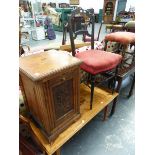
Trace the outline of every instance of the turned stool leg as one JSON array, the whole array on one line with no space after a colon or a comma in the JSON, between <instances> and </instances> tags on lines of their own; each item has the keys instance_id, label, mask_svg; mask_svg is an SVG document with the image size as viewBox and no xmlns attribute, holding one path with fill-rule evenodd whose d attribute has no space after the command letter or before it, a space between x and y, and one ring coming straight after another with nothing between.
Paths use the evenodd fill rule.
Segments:
<instances>
[{"instance_id":1,"label":"turned stool leg","mask_svg":"<svg viewBox=\"0 0 155 155\"><path fill-rule=\"evenodd\" d=\"M118 97L116 97L113 102L113 103L110 115L111 117L114 113L116 108L116 104L118 99ZM122 78L121 78L119 79L118 80L118 84L116 90L119 94L121 86L122 82Z\"/></svg>"},{"instance_id":2,"label":"turned stool leg","mask_svg":"<svg viewBox=\"0 0 155 155\"><path fill-rule=\"evenodd\" d=\"M93 99L94 93L94 88L95 80L95 76L93 75L91 75L91 89L90 102L90 110L92 110Z\"/></svg>"},{"instance_id":3,"label":"turned stool leg","mask_svg":"<svg viewBox=\"0 0 155 155\"><path fill-rule=\"evenodd\" d=\"M114 113L116 108L116 105L118 97L116 97L113 102L113 103L110 115L111 117Z\"/></svg>"}]
</instances>

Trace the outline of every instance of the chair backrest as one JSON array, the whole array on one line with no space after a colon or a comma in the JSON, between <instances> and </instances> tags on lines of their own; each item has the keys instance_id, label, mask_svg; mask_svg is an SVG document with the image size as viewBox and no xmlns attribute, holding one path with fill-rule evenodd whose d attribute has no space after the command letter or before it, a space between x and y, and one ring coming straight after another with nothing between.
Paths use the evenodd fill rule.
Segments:
<instances>
[{"instance_id":1,"label":"chair backrest","mask_svg":"<svg viewBox=\"0 0 155 155\"><path fill-rule=\"evenodd\" d=\"M130 21L126 23L125 26L126 31L130 32L134 32L135 34L135 21Z\"/></svg>"},{"instance_id":2,"label":"chair backrest","mask_svg":"<svg viewBox=\"0 0 155 155\"><path fill-rule=\"evenodd\" d=\"M69 17L69 23L68 23L70 39L72 51L72 55L75 56L75 44L74 40L76 39L78 35L84 35L82 36L86 35L90 37L91 37L91 49L94 49L94 22L95 18L94 14L93 14L87 10L82 9L82 8L79 7L77 8L71 12L71 15ZM86 25L90 25L91 29L91 32L89 32ZM75 28L73 27L77 26L77 23L80 24L78 23L82 24L79 26L81 27ZM75 19L76 18L78 18L78 22L73 22ZM75 29L73 31L73 28Z\"/></svg>"},{"instance_id":3,"label":"chair backrest","mask_svg":"<svg viewBox=\"0 0 155 155\"><path fill-rule=\"evenodd\" d=\"M103 21L102 21L99 28L97 39L98 42L99 40L100 34L102 27L104 23Z\"/></svg>"}]
</instances>

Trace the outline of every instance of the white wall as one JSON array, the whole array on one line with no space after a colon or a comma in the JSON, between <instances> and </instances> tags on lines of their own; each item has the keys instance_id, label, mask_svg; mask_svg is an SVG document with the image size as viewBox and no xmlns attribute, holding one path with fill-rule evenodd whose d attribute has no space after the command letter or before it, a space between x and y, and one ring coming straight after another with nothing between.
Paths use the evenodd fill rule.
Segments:
<instances>
[{"instance_id":1,"label":"white wall","mask_svg":"<svg viewBox=\"0 0 155 155\"><path fill-rule=\"evenodd\" d=\"M85 9L94 8L95 13L98 13L99 11L99 9L103 9L103 6L104 0L80 0L80 6Z\"/></svg>"},{"instance_id":2,"label":"white wall","mask_svg":"<svg viewBox=\"0 0 155 155\"><path fill-rule=\"evenodd\" d=\"M41 2L46 2L46 3L50 2L55 3L69 3L69 0L41 0Z\"/></svg>"},{"instance_id":3,"label":"white wall","mask_svg":"<svg viewBox=\"0 0 155 155\"><path fill-rule=\"evenodd\" d=\"M118 4L118 0L116 0L114 13L113 20L114 22L116 18L117 8Z\"/></svg>"},{"instance_id":4,"label":"white wall","mask_svg":"<svg viewBox=\"0 0 155 155\"><path fill-rule=\"evenodd\" d=\"M99 9L103 9L104 1L105 0L80 0L80 2L79 6L80 6L85 9L94 8L95 13L99 13ZM69 0L39 0L39 1L48 3L50 2L59 4L57 3L69 3ZM117 8L116 10L117 6L118 0L116 0L115 10L114 15L114 19L115 19ZM130 4L134 4L132 3L136 0L128 0L127 2L130 8ZM32 0L34 1L36 0Z\"/></svg>"},{"instance_id":5,"label":"white wall","mask_svg":"<svg viewBox=\"0 0 155 155\"><path fill-rule=\"evenodd\" d=\"M69 0L41 0L42 3L50 3L48 2L56 3L56 7L58 7L58 3L69 3Z\"/></svg>"},{"instance_id":6,"label":"white wall","mask_svg":"<svg viewBox=\"0 0 155 155\"><path fill-rule=\"evenodd\" d=\"M129 11L130 6L135 7L136 0L127 0L126 9L124 10Z\"/></svg>"},{"instance_id":7,"label":"white wall","mask_svg":"<svg viewBox=\"0 0 155 155\"><path fill-rule=\"evenodd\" d=\"M98 13L99 11L99 9L103 9L103 6L104 0L80 0L80 5L78 5L85 9L94 8L95 13ZM61 3L69 3L69 0L41 0L41 2L44 2L49 3L47 2L58 3L56 4Z\"/></svg>"}]
</instances>

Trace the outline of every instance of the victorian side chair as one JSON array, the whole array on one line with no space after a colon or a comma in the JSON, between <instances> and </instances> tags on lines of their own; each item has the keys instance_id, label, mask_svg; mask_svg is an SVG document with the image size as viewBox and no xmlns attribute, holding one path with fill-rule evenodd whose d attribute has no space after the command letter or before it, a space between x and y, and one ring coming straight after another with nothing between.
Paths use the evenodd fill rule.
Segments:
<instances>
[{"instance_id":1,"label":"victorian side chair","mask_svg":"<svg viewBox=\"0 0 155 155\"><path fill-rule=\"evenodd\" d=\"M109 72L114 73L107 79L114 79L114 86L116 80L118 66L121 61L122 57L121 55L114 53L104 51L100 50L94 50L94 14L92 14L86 10L81 9L80 7L74 10L73 10L69 18L69 22L68 24L69 28L70 42L71 42L72 56L74 56L82 60L83 62L80 67L83 70L88 73L91 92L90 99L90 109L92 109L92 107L94 91L95 81L96 83L95 77L97 74L108 75ZM76 53L75 45L74 40L80 35L86 35L90 37L91 37L91 49L89 50L87 50ZM77 16L87 16L89 20L91 29L91 32L90 32L83 26L81 30L73 31L72 28L72 19L76 17ZM112 92L114 91L114 87L112 88ZM83 22L82 25L84 25Z\"/></svg>"}]
</instances>

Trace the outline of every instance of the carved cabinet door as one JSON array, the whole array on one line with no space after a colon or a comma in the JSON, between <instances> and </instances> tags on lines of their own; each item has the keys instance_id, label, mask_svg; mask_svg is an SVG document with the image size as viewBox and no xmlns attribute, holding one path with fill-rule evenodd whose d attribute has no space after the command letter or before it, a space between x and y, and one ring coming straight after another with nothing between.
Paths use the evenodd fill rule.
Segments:
<instances>
[{"instance_id":1,"label":"carved cabinet door","mask_svg":"<svg viewBox=\"0 0 155 155\"><path fill-rule=\"evenodd\" d=\"M79 100L78 101L79 95L79 70L78 68L76 69L70 70L65 73L57 75L55 77L48 81L48 85L46 82L46 86L48 86L48 94L49 108L50 106L49 110L52 110L48 113L52 116L49 117L53 118L54 126L55 127L59 126L59 125L64 123L73 117L75 113L76 114L79 113L79 108L78 104Z\"/></svg>"}]
</instances>

